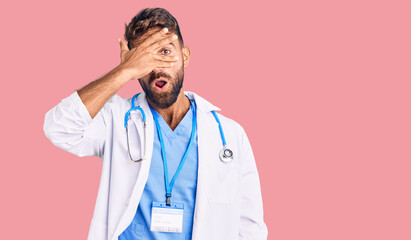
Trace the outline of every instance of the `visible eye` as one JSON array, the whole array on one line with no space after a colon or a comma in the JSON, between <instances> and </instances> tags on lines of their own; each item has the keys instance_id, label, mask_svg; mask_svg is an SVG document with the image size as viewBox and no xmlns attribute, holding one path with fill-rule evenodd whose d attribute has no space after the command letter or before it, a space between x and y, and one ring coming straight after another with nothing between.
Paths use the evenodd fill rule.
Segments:
<instances>
[{"instance_id":1,"label":"visible eye","mask_svg":"<svg viewBox=\"0 0 411 240\"><path fill-rule=\"evenodd\" d=\"M166 52L165 54L167 54L171 53L171 50L167 49L162 49L161 52L162 53ZM169 51L167 52L165 51Z\"/></svg>"}]
</instances>

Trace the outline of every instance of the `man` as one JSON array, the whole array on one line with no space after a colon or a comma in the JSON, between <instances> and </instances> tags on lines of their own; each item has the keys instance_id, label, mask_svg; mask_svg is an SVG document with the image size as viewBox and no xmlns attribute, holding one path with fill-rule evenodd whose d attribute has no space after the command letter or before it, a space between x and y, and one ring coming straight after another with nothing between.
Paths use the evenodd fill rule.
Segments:
<instances>
[{"instance_id":1,"label":"man","mask_svg":"<svg viewBox=\"0 0 411 240\"><path fill-rule=\"evenodd\" d=\"M102 160L102 174L94 213L91 223L88 239L195 239L220 240L243 239L258 240L267 238L267 228L263 218L263 209L259 178L252 150L244 129L236 122L214 111L218 108L196 94L183 90L184 68L188 66L190 55L190 48L184 45L177 21L169 12L161 8L148 8L140 11L126 27L125 40L119 39L121 50L121 63L103 77L90 83L63 100L46 114L44 125L45 134L55 145L78 156L99 156ZM124 84L137 78L144 92L131 99L124 99L115 94Z\"/></svg>"}]
</instances>

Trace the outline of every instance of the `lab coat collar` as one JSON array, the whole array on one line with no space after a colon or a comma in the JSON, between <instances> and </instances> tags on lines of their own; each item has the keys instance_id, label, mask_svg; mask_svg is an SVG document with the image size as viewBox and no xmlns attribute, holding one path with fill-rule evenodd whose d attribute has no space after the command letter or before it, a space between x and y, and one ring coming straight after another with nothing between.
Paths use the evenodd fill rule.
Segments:
<instances>
[{"instance_id":1,"label":"lab coat collar","mask_svg":"<svg viewBox=\"0 0 411 240\"><path fill-rule=\"evenodd\" d=\"M221 109L214 105L209 102L195 93L190 91L184 91L185 95L187 95L190 99L194 99L196 104L197 110L205 113L214 110L220 111ZM137 107L138 105L142 105L149 109L148 105L148 101L147 101L145 92L143 91L137 98L136 103Z\"/></svg>"}]
</instances>

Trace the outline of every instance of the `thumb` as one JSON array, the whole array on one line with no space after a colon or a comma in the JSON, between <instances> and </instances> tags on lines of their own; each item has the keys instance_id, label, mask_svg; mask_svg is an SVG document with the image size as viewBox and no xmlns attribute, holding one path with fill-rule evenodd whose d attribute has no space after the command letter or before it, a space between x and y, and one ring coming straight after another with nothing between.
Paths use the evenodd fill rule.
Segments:
<instances>
[{"instance_id":1,"label":"thumb","mask_svg":"<svg viewBox=\"0 0 411 240\"><path fill-rule=\"evenodd\" d=\"M120 43L120 47L122 52L124 51L128 51L129 50L127 46L127 45L122 38L117 38L118 42Z\"/></svg>"}]
</instances>

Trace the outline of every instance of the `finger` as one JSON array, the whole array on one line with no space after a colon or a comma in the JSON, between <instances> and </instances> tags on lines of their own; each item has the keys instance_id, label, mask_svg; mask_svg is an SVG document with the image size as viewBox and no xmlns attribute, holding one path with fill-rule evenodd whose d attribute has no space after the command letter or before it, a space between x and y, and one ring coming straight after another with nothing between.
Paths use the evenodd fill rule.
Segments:
<instances>
[{"instance_id":1,"label":"finger","mask_svg":"<svg viewBox=\"0 0 411 240\"><path fill-rule=\"evenodd\" d=\"M178 56L162 56L155 54L154 53L153 58L156 60L170 62L177 62L178 60Z\"/></svg>"},{"instance_id":2,"label":"finger","mask_svg":"<svg viewBox=\"0 0 411 240\"><path fill-rule=\"evenodd\" d=\"M166 37L152 44L150 47L151 50L156 50L161 47L169 45L172 46L175 51L178 43L178 36L176 34L172 34L172 35Z\"/></svg>"},{"instance_id":3,"label":"finger","mask_svg":"<svg viewBox=\"0 0 411 240\"><path fill-rule=\"evenodd\" d=\"M123 38L118 38L118 40L120 44L121 52L125 52L129 51L129 50L125 41L126 40L121 39Z\"/></svg>"},{"instance_id":4,"label":"finger","mask_svg":"<svg viewBox=\"0 0 411 240\"><path fill-rule=\"evenodd\" d=\"M153 33L142 42L141 45L145 46L143 47L148 47L159 40L169 35L172 35L169 32L168 28L163 28ZM167 29L166 31L163 29Z\"/></svg>"},{"instance_id":5,"label":"finger","mask_svg":"<svg viewBox=\"0 0 411 240\"><path fill-rule=\"evenodd\" d=\"M164 68L171 68L176 64L172 62L157 61L158 63L157 62L157 67Z\"/></svg>"}]
</instances>

